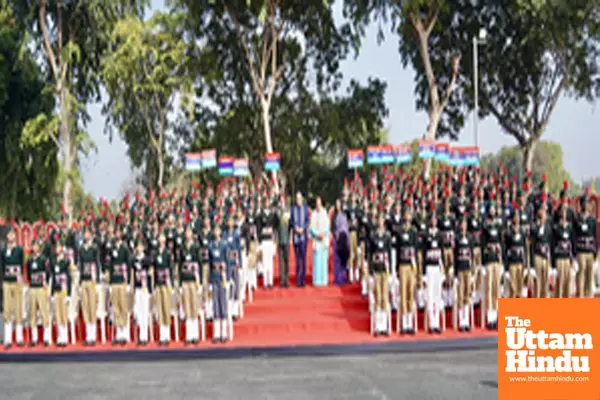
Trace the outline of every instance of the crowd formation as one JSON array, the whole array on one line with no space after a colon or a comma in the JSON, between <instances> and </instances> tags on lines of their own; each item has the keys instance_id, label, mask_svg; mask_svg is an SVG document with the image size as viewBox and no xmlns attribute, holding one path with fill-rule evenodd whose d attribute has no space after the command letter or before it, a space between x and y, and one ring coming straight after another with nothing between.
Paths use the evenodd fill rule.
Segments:
<instances>
[{"instance_id":1,"label":"crowd formation","mask_svg":"<svg viewBox=\"0 0 600 400\"><path fill-rule=\"evenodd\" d=\"M350 251L349 278L361 280L363 295L370 295L372 314L372 328L375 334L389 334L391 330L391 311L398 310L398 330L402 333L415 333L416 309L426 308L426 323L430 333L440 333L445 320L444 309L451 308L455 311L457 328L468 332L473 324L473 306L480 303L482 318L490 329L497 329L498 297L593 297L595 279L599 280L596 220L593 216L588 189L575 199L570 197L566 181L558 197L552 198L547 189L545 174L535 186L528 172L521 181L507 175L506 170L484 172L477 168L456 170L444 168L428 180L403 174L387 172L379 182L372 179L365 186L359 178L347 183L337 209L345 212L349 222L348 240Z\"/></svg>"},{"instance_id":2,"label":"crowd formation","mask_svg":"<svg viewBox=\"0 0 600 400\"><path fill-rule=\"evenodd\" d=\"M318 287L328 285L328 259L332 245L334 284L360 283L363 295L370 298L374 334L390 334L392 311L398 312L398 330L405 334L415 333L417 308L425 308L429 332L439 333L444 308L456 307L460 331L472 329L472 305L479 302L488 328L496 330L498 297L549 297L564 297L593 295L594 271L598 271L596 225L586 193L581 195L579 211L575 212L566 186L553 203L547 190L545 176L535 189L529 173L521 182L502 171L484 172L477 168L441 169L428 178L385 169L378 178L345 180L343 194L329 214L318 197L311 211L300 194L296 195L292 205L273 182L225 179L216 186L195 184L181 192L126 195L115 211L102 199L96 216L89 207L81 211L75 228L64 211L57 228L45 236L39 228L28 256L16 242L14 232L8 232L8 243L0 258L3 286L4 318L4 346L11 347L14 334L17 345L23 346L24 320L31 327L42 326L43 337L38 339L38 329L31 329L31 346L52 344L51 324L57 327L56 345L68 346L70 325L73 340L73 323L81 311L85 325L85 345L95 345L99 331L105 341L108 320L115 346L135 340L142 346L153 340L154 321L159 325L158 343L167 346L172 339L171 328L174 323L175 340L179 340L179 319L185 320L185 344L194 344L204 339L206 322L212 322L214 343L232 339L234 322L243 316L243 303L251 298L261 274L265 290L273 288L275 255L279 260L279 285L284 288L290 285L290 249L295 256L295 286L306 286L308 243L312 248L312 284ZM136 326L134 339L130 337L131 315Z\"/></svg>"}]
</instances>

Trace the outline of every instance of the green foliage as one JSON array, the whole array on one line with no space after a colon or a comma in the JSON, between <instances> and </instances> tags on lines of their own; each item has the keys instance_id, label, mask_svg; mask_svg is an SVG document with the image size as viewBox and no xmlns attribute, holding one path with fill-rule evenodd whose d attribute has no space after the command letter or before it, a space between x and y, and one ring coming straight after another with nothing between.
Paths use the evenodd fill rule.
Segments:
<instances>
[{"instance_id":1,"label":"green foliage","mask_svg":"<svg viewBox=\"0 0 600 400\"><path fill-rule=\"evenodd\" d=\"M113 33L114 49L102 59L101 70L109 100L102 111L108 116L107 127L111 133L115 131L123 137L127 143L134 166L139 167L150 158L164 165L166 144L165 136L169 127L169 117L175 110L174 105L176 96L180 95L185 107L190 96L193 81L186 72L188 45L174 34L171 28L178 20L177 16L157 13L147 22L132 17L121 21L116 25ZM158 186L162 185L162 179L157 179ZM155 187L153 182L149 187Z\"/></svg>"},{"instance_id":2,"label":"green foliage","mask_svg":"<svg viewBox=\"0 0 600 400\"><path fill-rule=\"evenodd\" d=\"M21 137L30 119L52 119L51 113L54 105L53 98L42 92L44 84L42 71L37 65L33 56L27 48L26 38L22 34L12 8L6 0L0 0L0 171L0 187L4 188L0 193L0 217L31 221L50 216L54 202L55 187L58 173L57 150L53 143L42 143L35 146L22 146Z\"/></svg>"},{"instance_id":3,"label":"green foliage","mask_svg":"<svg viewBox=\"0 0 600 400\"><path fill-rule=\"evenodd\" d=\"M569 182L569 188L572 194L579 191L578 186L564 167L563 162L563 153L561 145L557 143L548 141L540 141L537 146L537 150L535 154L533 162L532 177L533 182L541 182L543 173L547 175L547 183L549 191L554 194L558 194L563 188L563 181ZM481 164L484 170L498 171L501 168L506 168L509 176L516 176L520 178L524 177L525 173L522 167L523 163L522 156L519 146L513 146L511 147L504 147L496 154L487 154L482 157Z\"/></svg>"}]
</instances>

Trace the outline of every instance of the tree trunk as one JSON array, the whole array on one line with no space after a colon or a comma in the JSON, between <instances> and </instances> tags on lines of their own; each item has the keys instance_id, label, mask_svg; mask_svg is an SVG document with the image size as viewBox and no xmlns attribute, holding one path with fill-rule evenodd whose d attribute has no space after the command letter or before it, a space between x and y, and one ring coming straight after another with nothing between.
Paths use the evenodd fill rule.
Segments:
<instances>
[{"instance_id":1,"label":"tree trunk","mask_svg":"<svg viewBox=\"0 0 600 400\"><path fill-rule=\"evenodd\" d=\"M525 144L526 145L522 148L523 154L523 176L528 171L532 171L533 159L535 154L535 150L537 142L534 140L532 140Z\"/></svg>"},{"instance_id":2,"label":"tree trunk","mask_svg":"<svg viewBox=\"0 0 600 400\"><path fill-rule=\"evenodd\" d=\"M428 131L426 137L427 140L435 140L438 127L441 116L441 110L434 106L432 106L429 115L429 124ZM427 159L424 164L424 175L427 180L431 171L432 159Z\"/></svg>"},{"instance_id":3,"label":"tree trunk","mask_svg":"<svg viewBox=\"0 0 600 400\"><path fill-rule=\"evenodd\" d=\"M163 187L164 173L164 162L162 154L162 149L161 149L157 151L158 175L157 183L159 189Z\"/></svg>"},{"instance_id":4,"label":"tree trunk","mask_svg":"<svg viewBox=\"0 0 600 400\"><path fill-rule=\"evenodd\" d=\"M62 89L59 94L60 110L61 117L60 126L60 136L61 150L63 158L63 173L65 174L63 188L63 197L62 201L69 220L69 225L71 225L73 216L71 201L72 193L72 180L73 158L72 139L70 133L70 127L69 125L70 115L67 103L68 101L68 91L64 86L64 81L58 86L63 88Z\"/></svg>"},{"instance_id":5,"label":"tree trunk","mask_svg":"<svg viewBox=\"0 0 600 400\"><path fill-rule=\"evenodd\" d=\"M271 133L270 118L269 111L270 105L263 101L262 104L262 118L266 149L267 154L273 152L272 138ZM272 178L274 182L276 192L280 191L277 178L277 172L273 170L272 174Z\"/></svg>"}]
</instances>

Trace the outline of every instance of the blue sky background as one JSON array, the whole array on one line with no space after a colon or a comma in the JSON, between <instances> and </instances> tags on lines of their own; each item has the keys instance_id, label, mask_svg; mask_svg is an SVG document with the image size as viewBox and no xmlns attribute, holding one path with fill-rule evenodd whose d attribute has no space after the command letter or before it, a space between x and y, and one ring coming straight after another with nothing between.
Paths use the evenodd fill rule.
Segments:
<instances>
[{"instance_id":1,"label":"blue sky background","mask_svg":"<svg viewBox=\"0 0 600 400\"><path fill-rule=\"evenodd\" d=\"M413 72L412 68L403 69L397 51L397 37L388 35L383 43L377 44L377 27L372 25L365 40L360 54L357 59L351 58L342 63L341 69L347 82L353 78L364 84L371 75L387 82L386 100L390 113L385 125L389 130L389 141L393 144L403 143L422 136L427 126L427 113L415 111ZM564 165L578 183L590 177L600 175L600 115L594 104L565 98L561 98L553 114L543 139L561 143L564 154ZM124 142L116 137L111 144L104 132L105 120L101 114L101 104L93 104L88 107L92 118L88 130L98 149L84 162L83 171L85 189L96 197L112 199L122 194L123 187L131 180L132 171ZM514 139L504 133L492 117L479 122L479 143L482 153L495 152L504 146L515 145ZM473 141L472 116L462 132L458 144L471 145ZM163 0L153 0L153 8L157 10L163 8Z\"/></svg>"}]
</instances>

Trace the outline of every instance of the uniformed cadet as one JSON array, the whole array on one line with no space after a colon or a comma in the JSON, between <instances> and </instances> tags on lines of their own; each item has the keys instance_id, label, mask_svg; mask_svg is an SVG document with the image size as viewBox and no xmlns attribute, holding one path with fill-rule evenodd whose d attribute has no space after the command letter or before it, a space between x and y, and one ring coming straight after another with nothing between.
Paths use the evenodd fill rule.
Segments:
<instances>
[{"instance_id":1,"label":"uniformed cadet","mask_svg":"<svg viewBox=\"0 0 600 400\"><path fill-rule=\"evenodd\" d=\"M533 262L530 269L529 280L530 282L534 276L536 279L534 298L547 298L549 287L549 277L551 265L551 241L552 229L547 219L547 207L540 207L538 210L538 219L534 225L531 237L531 245L532 249L530 253L533 255ZM542 199L542 205L546 201Z\"/></svg>"},{"instance_id":2,"label":"uniformed cadet","mask_svg":"<svg viewBox=\"0 0 600 400\"><path fill-rule=\"evenodd\" d=\"M16 342L19 347L23 345L23 328L22 324L23 316L22 294L23 288L23 275L24 255L22 247L17 244L14 230L11 226L7 234L7 245L1 254L0 265L2 270L3 282L4 327L4 344L6 348L11 348L12 342L13 322L15 328L16 338Z\"/></svg>"},{"instance_id":3,"label":"uniformed cadet","mask_svg":"<svg viewBox=\"0 0 600 400\"><path fill-rule=\"evenodd\" d=\"M442 296L443 258L442 242L443 238L438 226L438 221L435 212L435 205L432 203L429 225L427 232L424 238L423 249L423 280L426 285L427 297L426 309L430 334L436 333L440 335L440 315L444 308Z\"/></svg>"},{"instance_id":4,"label":"uniformed cadet","mask_svg":"<svg viewBox=\"0 0 600 400\"><path fill-rule=\"evenodd\" d=\"M210 262L209 249L212 238L210 219L206 216L203 222L203 226L198 236L198 243L201 263L202 291L202 303L205 308L206 321L212 321L213 317L212 294L211 294L209 278L210 274Z\"/></svg>"},{"instance_id":5,"label":"uniformed cadet","mask_svg":"<svg viewBox=\"0 0 600 400\"><path fill-rule=\"evenodd\" d=\"M469 231L469 219L466 214L459 215L459 229L455 243L455 253L454 257L456 272L458 280L457 297L457 305L459 317L459 330L462 332L471 331L470 324L471 284L471 276L473 269L473 251L474 247L473 238Z\"/></svg>"},{"instance_id":6,"label":"uniformed cadet","mask_svg":"<svg viewBox=\"0 0 600 400\"><path fill-rule=\"evenodd\" d=\"M575 219L575 249L577 261L577 295L581 298L588 298L593 297L594 275L594 271L598 268L597 251L597 230L596 219L591 216L591 204L589 201L589 188L586 188L585 195L580 198L581 211Z\"/></svg>"},{"instance_id":7,"label":"uniformed cadet","mask_svg":"<svg viewBox=\"0 0 600 400\"><path fill-rule=\"evenodd\" d=\"M239 274L241 255L241 239L239 233L235 228L235 222L232 217L227 220L227 228L223 234L223 238L227 244L228 248L227 253L228 274L229 292L228 304L229 304L233 320L237 320L239 317Z\"/></svg>"},{"instance_id":8,"label":"uniformed cadet","mask_svg":"<svg viewBox=\"0 0 600 400\"><path fill-rule=\"evenodd\" d=\"M248 210L246 214L245 223L247 231L248 243L247 255L248 259L248 268L246 276L249 291L254 291L257 287L257 269L258 257L259 241L257 220L257 216L254 207L254 201L250 201Z\"/></svg>"},{"instance_id":9,"label":"uniformed cadet","mask_svg":"<svg viewBox=\"0 0 600 400\"><path fill-rule=\"evenodd\" d=\"M502 274L503 254L503 225L500 218L496 216L496 205L493 196L489 204L488 215L483 227L482 241L483 257L486 273L486 296L485 301L487 313L487 325L488 329L497 329L497 312L498 300L500 293L500 287Z\"/></svg>"},{"instance_id":10,"label":"uniformed cadet","mask_svg":"<svg viewBox=\"0 0 600 400\"><path fill-rule=\"evenodd\" d=\"M481 246L482 234L482 216L480 212L481 209L478 198L475 198L472 204L472 210L468 220L468 231L472 241L473 263L473 269L472 271L475 275L475 290L473 294L473 300L475 305L480 304L484 286L484 274L482 252Z\"/></svg>"},{"instance_id":11,"label":"uniformed cadet","mask_svg":"<svg viewBox=\"0 0 600 400\"><path fill-rule=\"evenodd\" d=\"M94 345L96 342L96 337L97 327L96 323L97 317L97 296L96 285L99 280L99 272L101 268L100 259L100 253L95 243L91 229L85 228L85 242L78 252L79 271L81 279L81 294L82 303L81 303L84 322L86 327L86 336L85 345Z\"/></svg>"},{"instance_id":12,"label":"uniformed cadet","mask_svg":"<svg viewBox=\"0 0 600 400\"><path fill-rule=\"evenodd\" d=\"M131 271L134 288L134 305L133 309L135 320L139 330L139 334L137 344L144 347L149 341L149 330L152 329L151 325L150 304L154 278L153 274L152 261L149 256L145 253L145 246L142 236L138 236L135 242L135 250L131 265Z\"/></svg>"},{"instance_id":13,"label":"uniformed cadet","mask_svg":"<svg viewBox=\"0 0 600 400\"><path fill-rule=\"evenodd\" d=\"M167 247L167 239L166 234L160 234L158 248L154 256L153 261L155 290L156 302L158 311L159 327L159 345L169 345L171 336L171 315L172 307L171 302L174 289L173 273L171 261L172 257Z\"/></svg>"},{"instance_id":14,"label":"uniformed cadet","mask_svg":"<svg viewBox=\"0 0 600 400\"><path fill-rule=\"evenodd\" d=\"M213 343L222 342L226 342L227 338L227 316L228 308L226 292L227 284L227 244L221 237L221 228L217 225L214 230L214 236L209 247L209 254L211 266L210 275L210 279L212 290L214 308L213 313L214 317L213 322Z\"/></svg>"},{"instance_id":15,"label":"uniformed cadet","mask_svg":"<svg viewBox=\"0 0 600 400\"><path fill-rule=\"evenodd\" d=\"M259 267L259 271L262 270L264 275L263 281L265 289L272 289L274 284L274 260L276 247L274 241L274 228L276 225L276 218L275 214L272 210L272 206L268 197L265 197L263 207L258 218L258 223L260 242L260 252L262 255L262 268Z\"/></svg>"},{"instance_id":16,"label":"uniformed cadet","mask_svg":"<svg viewBox=\"0 0 600 400\"><path fill-rule=\"evenodd\" d=\"M361 272L361 292L363 297L366 297L368 293L368 279L369 275L368 272L370 260L369 257L370 243L369 238L374 231L374 227L369 216L369 203L366 198L363 202L363 206L359 213L359 227L358 260Z\"/></svg>"},{"instance_id":17,"label":"uniformed cadet","mask_svg":"<svg viewBox=\"0 0 600 400\"><path fill-rule=\"evenodd\" d=\"M403 217L401 212L400 195L393 206L391 212L387 217L386 222L388 232L390 233L391 241L390 258L389 256L391 270L390 273L390 283L389 281L391 295L392 299L391 303L393 312L397 311L399 300L400 282L398 278L397 265L398 267L398 256L397 250L398 236L400 228L403 224Z\"/></svg>"},{"instance_id":18,"label":"uniformed cadet","mask_svg":"<svg viewBox=\"0 0 600 400\"><path fill-rule=\"evenodd\" d=\"M450 193L446 188L443 210L443 212L439 220L439 227L442 237L443 258L445 280L443 286L443 290L442 295L444 302L446 308L452 307L452 287L454 283L454 278L453 274L454 270L454 246L456 227L456 220L450 208L451 204Z\"/></svg>"},{"instance_id":19,"label":"uniformed cadet","mask_svg":"<svg viewBox=\"0 0 600 400\"><path fill-rule=\"evenodd\" d=\"M201 275L200 262L201 264L200 249L195 242L192 229L189 226L185 231L185 245L180 249L181 271L180 275L183 304L185 312L186 335L185 344L197 344L199 340L198 317L199 306L198 299L201 294L203 277Z\"/></svg>"},{"instance_id":20,"label":"uniformed cadet","mask_svg":"<svg viewBox=\"0 0 600 400\"><path fill-rule=\"evenodd\" d=\"M358 232L359 228L358 201L355 193L353 192L351 196L351 203L348 209L349 236L350 246L349 278L349 282L353 283L359 280L359 268L358 245Z\"/></svg>"},{"instance_id":21,"label":"uniformed cadet","mask_svg":"<svg viewBox=\"0 0 600 400\"><path fill-rule=\"evenodd\" d=\"M388 318L387 313L389 306L389 288L388 279L390 272L389 255L391 244L391 238L385 227L385 216L381 208L377 223L377 230L371 235L371 242L373 246L371 254L370 273L373 277L375 282L374 288L375 300L375 336L382 334L389 335L391 327L388 324Z\"/></svg>"},{"instance_id":22,"label":"uniformed cadet","mask_svg":"<svg viewBox=\"0 0 600 400\"><path fill-rule=\"evenodd\" d=\"M27 262L27 270L29 285L29 311L31 335L31 340L29 344L32 347L38 345L38 311L40 315L43 329L43 338L44 346L50 345L51 341L51 327L49 315L49 303L48 305L50 279L49 260L42 254L39 240L34 240L32 244L32 253Z\"/></svg>"},{"instance_id":23,"label":"uniformed cadet","mask_svg":"<svg viewBox=\"0 0 600 400\"><path fill-rule=\"evenodd\" d=\"M68 305L70 301L71 287L70 260L67 259L66 252L63 241L59 240L55 247L55 259L52 263L51 269L52 275L51 279L52 283L52 292L54 307L54 320L57 327L57 341L56 346L63 347L67 346L68 340L68 331L67 327L68 319Z\"/></svg>"},{"instance_id":24,"label":"uniformed cadet","mask_svg":"<svg viewBox=\"0 0 600 400\"><path fill-rule=\"evenodd\" d=\"M400 284L400 301L401 327L400 334L415 334L415 329L413 323L414 319L415 307L414 299L415 297L417 266L416 251L417 253L417 231L412 225L412 217L410 200L406 201L402 223L396 230L397 240L395 244L397 257L397 271Z\"/></svg>"},{"instance_id":25,"label":"uniformed cadet","mask_svg":"<svg viewBox=\"0 0 600 400\"><path fill-rule=\"evenodd\" d=\"M556 298L571 298L571 274L574 256L574 233L568 219L568 209L563 204L558 210L559 215L558 222L554 227L552 237L552 246L553 270L556 277L554 294Z\"/></svg>"},{"instance_id":26,"label":"uniformed cadet","mask_svg":"<svg viewBox=\"0 0 600 400\"><path fill-rule=\"evenodd\" d=\"M512 223L506 232L505 241L505 256L504 254L505 275L509 280L510 285L509 298L521 298L523 293L524 269L528 262L527 257L527 243L526 236L520 225L520 214L515 206L512 216Z\"/></svg>"},{"instance_id":27,"label":"uniformed cadet","mask_svg":"<svg viewBox=\"0 0 600 400\"><path fill-rule=\"evenodd\" d=\"M110 286L110 302L112 306L114 318L114 323L116 327L116 334L113 340L113 345L119 344L124 345L129 341L129 333L128 329L129 323L129 308L128 293L130 292L129 281L128 282L130 266L129 267L130 258L127 245L123 242L121 228L117 226L115 229L115 238L110 255L110 276L109 280Z\"/></svg>"}]
</instances>

